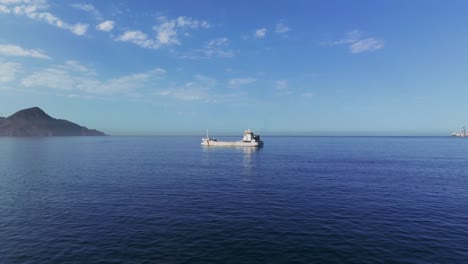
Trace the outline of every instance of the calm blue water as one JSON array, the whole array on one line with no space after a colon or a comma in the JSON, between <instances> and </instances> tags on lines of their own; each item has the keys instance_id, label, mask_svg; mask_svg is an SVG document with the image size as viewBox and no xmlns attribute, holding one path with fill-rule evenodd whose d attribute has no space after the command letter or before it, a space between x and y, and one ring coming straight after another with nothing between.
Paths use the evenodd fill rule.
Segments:
<instances>
[{"instance_id":1,"label":"calm blue water","mask_svg":"<svg viewBox=\"0 0 468 264\"><path fill-rule=\"evenodd\" d=\"M468 263L468 139L453 138L315 137L264 137L265 147L260 149L202 148L197 137L110 137L78 138L0 138L0 263L107 263L111 262L144 263L375 263L383 262L402 263Z\"/></svg>"}]
</instances>

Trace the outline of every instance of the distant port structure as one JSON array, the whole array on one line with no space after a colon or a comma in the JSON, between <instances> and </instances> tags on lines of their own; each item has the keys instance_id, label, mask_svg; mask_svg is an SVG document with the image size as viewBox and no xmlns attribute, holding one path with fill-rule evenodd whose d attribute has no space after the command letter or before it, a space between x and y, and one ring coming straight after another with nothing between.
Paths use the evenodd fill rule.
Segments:
<instances>
[{"instance_id":1,"label":"distant port structure","mask_svg":"<svg viewBox=\"0 0 468 264\"><path fill-rule=\"evenodd\" d=\"M467 137L468 135L467 136L465 127L461 127L463 128L459 131L457 131L453 132L451 136L454 137Z\"/></svg>"}]
</instances>

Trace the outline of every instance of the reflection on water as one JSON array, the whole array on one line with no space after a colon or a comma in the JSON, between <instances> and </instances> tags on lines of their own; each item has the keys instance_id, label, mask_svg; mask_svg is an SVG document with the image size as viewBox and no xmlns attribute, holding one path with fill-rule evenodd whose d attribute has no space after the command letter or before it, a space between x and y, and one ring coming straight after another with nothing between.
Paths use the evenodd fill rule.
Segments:
<instances>
[{"instance_id":1,"label":"reflection on water","mask_svg":"<svg viewBox=\"0 0 468 264\"><path fill-rule=\"evenodd\" d=\"M244 174L247 175L251 175L252 170L253 156L257 151L258 153L259 148L255 147L244 147L243 150L243 162Z\"/></svg>"},{"instance_id":2,"label":"reflection on water","mask_svg":"<svg viewBox=\"0 0 468 264\"><path fill-rule=\"evenodd\" d=\"M255 160L254 156L261 150L261 148L253 147L227 147L219 146L215 147L211 146L202 146L202 152L204 153L217 155L216 159L219 160L220 156L225 155L228 162L240 162L240 156L242 153L243 174L247 175L251 175L253 164ZM206 162L209 163L210 155L206 155L207 159Z\"/></svg>"}]
</instances>

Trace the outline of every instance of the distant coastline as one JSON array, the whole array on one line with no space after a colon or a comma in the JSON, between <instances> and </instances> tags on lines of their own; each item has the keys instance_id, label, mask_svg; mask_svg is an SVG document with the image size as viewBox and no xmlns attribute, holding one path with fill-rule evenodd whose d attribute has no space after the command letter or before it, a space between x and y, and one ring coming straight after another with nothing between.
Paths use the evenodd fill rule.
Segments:
<instances>
[{"instance_id":1,"label":"distant coastline","mask_svg":"<svg viewBox=\"0 0 468 264\"><path fill-rule=\"evenodd\" d=\"M0 117L0 137L39 137L62 136L106 136L106 134L100 131L93 129L89 129L67 120L53 118L47 114L41 109L38 106L21 110L8 117Z\"/></svg>"}]
</instances>

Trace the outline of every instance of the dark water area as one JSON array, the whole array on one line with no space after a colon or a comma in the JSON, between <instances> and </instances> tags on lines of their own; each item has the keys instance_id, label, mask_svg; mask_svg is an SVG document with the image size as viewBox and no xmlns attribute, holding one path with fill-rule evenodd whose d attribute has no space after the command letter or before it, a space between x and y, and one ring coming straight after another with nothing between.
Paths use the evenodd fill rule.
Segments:
<instances>
[{"instance_id":1,"label":"dark water area","mask_svg":"<svg viewBox=\"0 0 468 264\"><path fill-rule=\"evenodd\" d=\"M199 137L73 137L69 138L0 138L0 263L468 263L468 138L372 137L264 137L264 148L201 148Z\"/></svg>"}]
</instances>

